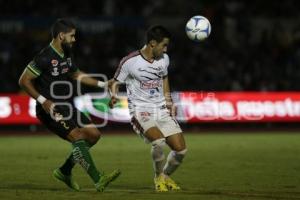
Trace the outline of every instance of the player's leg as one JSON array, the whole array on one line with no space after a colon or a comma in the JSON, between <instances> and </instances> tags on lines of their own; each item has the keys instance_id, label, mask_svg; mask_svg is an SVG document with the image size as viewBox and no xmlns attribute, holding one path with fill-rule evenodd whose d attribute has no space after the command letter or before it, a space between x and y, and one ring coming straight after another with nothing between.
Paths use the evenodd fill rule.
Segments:
<instances>
[{"instance_id":1,"label":"player's leg","mask_svg":"<svg viewBox=\"0 0 300 200\"><path fill-rule=\"evenodd\" d=\"M55 119L46 113L38 115L39 119L46 125L48 129L52 131L64 139L65 139L72 143L73 150L72 151L72 157L68 157L64 165L63 165L69 173L64 170L64 174L61 169L56 169L53 173L54 177L61 181L62 181L70 187L75 190L79 190L79 186L73 180L70 172L74 165L74 163L79 163L86 171L93 180L97 186L99 185L100 179L100 174L95 165L89 152L89 148L99 139L98 134L100 132L92 131L88 131L90 135L80 130L77 125L73 118L67 120L63 120L69 115L66 111L58 108L56 112L64 118L62 119ZM102 180L106 180L101 184L106 186L107 180L110 180L116 176L119 175L119 171L114 171L107 179L107 175L103 176ZM105 187L98 187L96 188L100 191L103 191ZM95 137L91 137L92 134Z\"/></svg>"},{"instance_id":2,"label":"player's leg","mask_svg":"<svg viewBox=\"0 0 300 200\"><path fill-rule=\"evenodd\" d=\"M165 139L161 132L150 119L145 124L141 119L140 121L135 118L132 118L132 125L134 130L144 138L146 138L146 141L151 143L151 155L153 163L154 173L155 173L154 182L156 191L161 192L169 191L168 190L165 184L164 177L162 176L163 168L165 161L165 156L163 150L163 149L165 145Z\"/></svg>"},{"instance_id":3,"label":"player's leg","mask_svg":"<svg viewBox=\"0 0 300 200\"><path fill-rule=\"evenodd\" d=\"M105 175L103 173L99 173L95 165L89 152L90 147L97 143L100 138L101 132L96 128L97 127L88 120L83 114L76 110L73 118L76 122L78 126L83 127L78 129L78 131L74 133L71 132L67 137L79 137L74 139L75 143L73 141L73 159L83 167L92 179L94 182L97 190L102 192L108 184L120 175L120 171L116 170L109 174ZM71 140L73 138L68 138Z\"/></svg>"},{"instance_id":4,"label":"player's leg","mask_svg":"<svg viewBox=\"0 0 300 200\"><path fill-rule=\"evenodd\" d=\"M163 172L163 168L165 160L164 149L163 149L165 145L165 139L160 131L157 127L152 127L146 131L144 135L151 143L151 156L153 161L153 165L155 176L156 177L157 177Z\"/></svg>"},{"instance_id":5,"label":"player's leg","mask_svg":"<svg viewBox=\"0 0 300 200\"><path fill-rule=\"evenodd\" d=\"M167 158L167 160L166 164L164 168L164 174L168 175L169 176L177 169L182 162L184 158L187 151L185 141L182 133L177 133L166 138L166 142L171 149L171 150Z\"/></svg>"},{"instance_id":6,"label":"player's leg","mask_svg":"<svg viewBox=\"0 0 300 200\"><path fill-rule=\"evenodd\" d=\"M71 153L65 161L61 166L62 167L59 167L60 172L65 175L68 176L70 176L73 168L75 165L76 164L73 158L73 153Z\"/></svg>"},{"instance_id":7,"label":"player's leg","mask_svg":"<svg viewBox=\"0 0 300 200\"><path fill-rule=\"evenodd\" d=\"M166 138L166 142L171 149L171 150L168 155L166 163L163 169L163 172L165 176L166 184L170 190L180 190L180 188L170 177L170 175L174 173L176 170L181 164L184 158L187 151L184 138L182 134L183 133L176 133L178 134L171 135Z\"/></svg>"},{"instance_id":8,"label":"player's leg","mask_svg":"<svg viewBox=\"0 0 300 200\"><path fill-rule=\"evenodd\" d=\"M92 124L89 125L83 128L80 128L81 131L86 134L87 148L88 150L95 145L100 138L101 135L99 130ZM71 153L60 168L59 168L62 173L66 175L70 175L72 170L75 165L74 159L73 158L73 154Z\"/></svg>"},{"instance_id":9,"label":"player's leg","mask_svg":"<svg viewBox=\"0 0 300 200\"><path fill-rule=\"evenodd\" d=\"M72 152L73 158L75 162L76 163L80 164L83 168L88 174L96 185L100 178L100 173L96 167L92 158L88 150L90 145L87 141L84 134L80 129L81 128L75 128L67 135L67 139L72 143L72 148L73 146Z\"/></svg>"},{"instance_id":10,"label":"player's leg","mask_svg":"<svg viewBox=\"0 0 300 200\"><path fill-rule=\"evenodd\" d=\"M181 188L169 177L180 165L181 164L187 150L186 151L186 146L184 138L182 134L182 131L176 119L172 118L167 110L162 110L162 117L157 121L158 127L162 132L166 140L167 145L170 147L171 151L168 155L166 163L163 169L163 173L165 177L166 183L169 189L173 190L177 190Z\"/></svg>"},{"instance_id":11,"label":"player's leg","mask_svg":"<svg viewBox=\"0 0 300 200\"><path fill-rule=\"evenodd\" d=\"M132 119L132 124L134 129L137 133L142 135L142 137L146 139L146 141L151 143L151 155L153 162L153 166L155 174L156 177L160 175L163 171L163 169L165 157L163 150L163 149L165 145L165 139L163 135L159 129L155 126L155 121L154 123L151 119L143 121L144 120L139 120L134 117Z\"/></svg>"},{"instance_id":12,"label":"player's leg","mask_svg":"<svg viewBox=\"0 0 300 200\"><path fill-rule=\"evenodd\" d=\"M91 155L89 149L95 144L96 144L100 137L100 132L92 123L83 128L78 128L72 132L67 136L67 139L72 142L73 150L71 154L67 159L64 164L60 169L65 168L70 172L73 167L75 163L79 163L85 170L94 182L97 190L102 192L108 184L117 178L120 174L120 170L114 170L112 173L108 174L99 173L94 163Z\"/></svg>"},{"instance_id":13,"label":"player's leg","mask_svg":"<svg viewBox=\"0 0 300 200\"><path fill-rule=\"evenodd\" d=\"M86 138L87 143L91 146L95 145L98 141L100 138L101 134L94 124L89 124L82 128L80 128L80 131L84 134L84 138ZM111 174L107 174L101 173L101 175L99 180L95 185L97 190L100 191L104 191L105 188L121 174L120 170L115 170L110 173Z\"/></svg>"},{"instance_id":14,"label":"player's leg","mask_svg":"<svg viewBox=\"0 0 300 200\"><path fill-rule=\"evenodd\" d=\"M64 121L56 120L54 119L48 114L44 111L40 109L38 113L37 111L37 118L52 132L56 134L60 137L66 140L69 140L65 137L68 135L70 131L76 127L74 123L67 123ZM72 189L77 191L81 189L80 188L78 184L74 181L72 177L71 170L75 164L75 163L72 157L69 157L65 162L63 166L54 170L53 173L54 178L65 183L66 185Z\"/></svg>"},{"instance_id":15,"label":"player's leg","mask_svg":"<svg viewBox=\"0 0 300 200\"><path fill-rule=\"evenodd\" d=\"M163 174L163 169L165 162L164 148L165 144L165 139L160 130L156 127L152 127L146 131L144 135L151 143L151 153L154 171L155 175L154 180L155 188L157 192L164 192L168 191L168 189L165 182L165 178Z\"/></svg>"},{"instance_id":16,"label":"player's leg","mask_svg":"<svg viewBox=\"0 0 300 200\"><path fill-rule=\"evenodd\" d=\"M77 126L80 127L84 127L79 129L85 134L85 136L87 143L87 148L89 149L97 143L100 138L101 134L100 132L83 113L80 112L76 109L75 108L73 114L72 119L75 121ZM72 170L75 165L74 159L73 158L73 154L71 153L60 168L59 168L62 173L66 175L70 175Z\"/></svg>"}]
</instances>

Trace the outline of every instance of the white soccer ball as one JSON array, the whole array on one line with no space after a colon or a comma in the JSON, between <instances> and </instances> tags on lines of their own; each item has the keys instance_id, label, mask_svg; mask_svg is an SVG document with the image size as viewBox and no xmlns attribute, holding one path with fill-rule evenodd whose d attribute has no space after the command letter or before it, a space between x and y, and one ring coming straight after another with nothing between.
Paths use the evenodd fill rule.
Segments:
<instances>
[{"instance_id":1,"label":"white soccer ball","mask_svg":"<svg viewBox=\"0 0 300 200\"><path fill-rule=\"evenodd\" d=\"M198 15L199 16L194 16L188 20L187 25L186 23L186 28L185 30L188 37L190 39L194 41L199 42L205 39L209 36L211 31L211 27L210 23L208 19L202 16Z\"/></svg>"}]
</instances>

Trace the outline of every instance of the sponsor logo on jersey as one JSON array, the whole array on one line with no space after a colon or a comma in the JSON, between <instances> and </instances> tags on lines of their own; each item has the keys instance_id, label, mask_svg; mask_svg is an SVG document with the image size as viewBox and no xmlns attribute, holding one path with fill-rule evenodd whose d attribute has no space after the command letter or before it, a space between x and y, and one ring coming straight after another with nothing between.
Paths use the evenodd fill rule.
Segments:
<instances>
[{"instance_id":1,"label":"sponsor logo on jersey","mask_svg":"<svg viewBox=\"0 0 300 200\"><path fill-rule=\"evenodd\" d=\"M53 67L56 67L58 64L59 63L58 60L54 59L50 61L52 62L51 63Z\"/></svg>"},{"instance_id":2,"label":"sponsor logo on jersey","mask_svg":"<svg viewBox=\"0 0 300 200\"><path fill-rule=\"evenodd\" d=\"M152 89L157 88L162 86L161 81L159 80L150 80L146 81L141 81L140 84L140 88L143 89Z\"/></svg>"},{"instance_id":3,"label":"sponsor logo on jersey","mask_svg":"<svg viewBox=\"0 0 300 200\"><path fill-rule=\"evenodd\" d=\"M69 70L69 68L63 68L61 73L63 74L68 72Z\"/></svg>"},{"instance_id":4,"label":"sponsor logo on jersey","mask_svg":"<svg viewBox=\"0 0 300 200\"><path fill-rule=\"evenodd\" d=\"M56 67L54 67L52 72L50 73L54 76L58 76L59 75L58 68Z\"/></svg>"}]
</instances>

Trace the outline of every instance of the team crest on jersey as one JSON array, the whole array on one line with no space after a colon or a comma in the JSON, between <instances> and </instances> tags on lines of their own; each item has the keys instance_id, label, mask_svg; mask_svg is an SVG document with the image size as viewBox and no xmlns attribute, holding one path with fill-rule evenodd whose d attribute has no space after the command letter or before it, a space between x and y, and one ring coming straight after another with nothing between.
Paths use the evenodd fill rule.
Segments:
<instances>
[{"instance_id":1,"label":"team crest on jersey","mask_svg":"<svg viewBox=\"0 0 300 200\"><path fill-rule=\"evenodd\" d=\"M52 61L51 59L51 63L53 67L56 67L58 64L58 60L53 59Z\"/></svg>"},{"instance_id":2,"label":"team crest on jersey","mask_svg":"<svg viewBox=\"0 0 300 200\"><path fill-rule=\"evenodd\" d=\"M153 95L155 92L155 90L150 90L150 94Z\"/></svg>"},{"instance_id":3,"label":"team crest on jersey","mask_svg":"<svg viewBox=\"0 0 300 200\"><path fill-rule=\"evenodd\" d=\"M55 118L53 119L57 122L58 122L63 119L63 115L62 115L59 113L55 113L54 116L51 116Z\"/></svg>"},{"instance_id":4,"label":"team crest on jersey","mask_svg":"<svg viewBox=\"0 0 300 200\"><path fill-rule=\"evenodd\" d=\"M151 114L148 112L141 112L139 113L141 117L141 119L144 123L145 122L149 121L150 119Z\"/></svg>"},{"instance_id":5,"label":"team crest on jersey","mask_svg":"<svg viewBox=\"0 0 300 200\"><path fill-rule=\"evenodd\" d=\"M161 71L163 71L163 67L161 66L157 66L159 67L148 67L150 68L160 72Z\"/></svg>"},{"instance_id":6,"label":"team crest on jersey","mask_svg":"<svg viewBox=\"0 0 300 200\"><path fill-rule=\"evenodd\" d=\"M72 62L71 58L67 58L67 62L69 66L72 66Z\"/></svg>"},{"instance_id":7,"label":"team crest on jersey","mask_svg":"<svg viewBox=\"0 0 300 200\"><path fill-rule=\"evenodd\" d=\"M52 72L50 73L54 76L58 76L59 75L58 68L56 67L54 67Z\"/></svg>"}]
</instances>

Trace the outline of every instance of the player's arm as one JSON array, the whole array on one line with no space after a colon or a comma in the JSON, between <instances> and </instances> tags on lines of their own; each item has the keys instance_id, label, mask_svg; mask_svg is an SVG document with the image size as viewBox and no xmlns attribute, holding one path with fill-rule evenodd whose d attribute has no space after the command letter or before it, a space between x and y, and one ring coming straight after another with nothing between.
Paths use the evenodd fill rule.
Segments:
<instances>
[{"instance_id":1,"label":"player's arm","mask_svg":"<svg viewBox=\"0 0 300 200\"><path fill-rule=\"evenodd\" d=\"M38 101L42 106L44 110L48 113L52 112L54 109L54 105L52 101L48 100L40 94L39 93L34 87L33 83L32 82L36 77L37 79L37 75L32 72L27 68L26 67L19 79L19 83L20 87L24 89L26 93L30 95L30 96Z\"/></svg>"},{"instance_id":2,"label":"player's arm","mask_svg":"<svg viewBox=\"0 0 300 200\"><path fill-rule=\"evenodd\" d=\"M109 107L111 108L115 107L114 106L117 102L117 96L119 89L120 82L116 79L114 78L110 80L109 81L108 87L111 95L111 99L109 103Z\"/></svg>"},{"instance_id":3,"label":"player's arm","mask_svg":"<svg viewBox=\"0 0 300 200\"><path fill-rule=\"evenodd\" d=\"M174 106L171 94L170 89L169 83L168 76L165 76L163 79L163 91L166 102L166 105L167 107L170 111L172 116L176 116L177 112L177 108Z\"/></svg>"},{"instance_id":4,"label":"player's arm","mask_svg":"<svg viewBox=\"0 0 300 200\"><path fill-rule=\"evenodd\" d=\"M126 57L121 60L121 61L118 68L115 73L114 78L109 81L108 86L111 95L111 99L109 103L109 107L111 108L115 107L114 106L117 102L118 101L117 94L119 90L119 85L125 82L129 74L129 72L128 67L131 65L130 62L126 62Z\"/></svg>"},{"instance_id":5,"label":"player's arm","mask_svg":"<svg viewBox=\"0 0 300 200\"><path fill-rule=\"evenodd\" d=\"M108 86L108 82L106 82L100 81L79 70L76 70L78 71L72 73L71 77L75 80L79 81L81 83L89 86L98 87L104 88Z\"/></svg>"}]
</instances>

